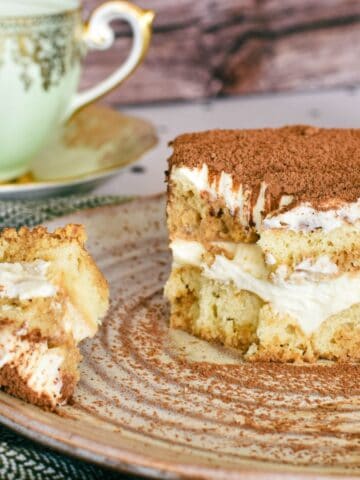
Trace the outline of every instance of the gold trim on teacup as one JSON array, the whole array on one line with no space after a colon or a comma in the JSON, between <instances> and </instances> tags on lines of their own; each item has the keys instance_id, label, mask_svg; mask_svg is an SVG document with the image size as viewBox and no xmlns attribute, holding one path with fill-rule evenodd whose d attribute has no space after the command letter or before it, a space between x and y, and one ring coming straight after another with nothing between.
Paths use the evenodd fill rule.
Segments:
<instances>
[{"instance_id":1,"label":"gold trim on teacup","mask_svg":"<svg viewBox=\"0 0 360 480\"><path fill-rule=\"evenodd\" d=\"M53 86L57 86L66 74L84 55L86 51L86 36L90 37L89 28L89 22L83 24L81 16L81 6L68 11L30 16L0 16L0 71L3 66L7 42L13 42L9 49L12 61L19 67L19 75L25 90L29 90L34 82L32 66L38 66L43 90L48 90ZM139 26L141 37L141 48L135 64L129 73L104 92L100 88L101 93L91 97L91 103L101 98L119 86L141 64L150 44L152 33L152 24L155 14L152 10L145 10L127 1L120 1L122 11L134 16ZM116 1L103 3L92 12L92 17L100 9L109 4L116 4Z\"/></svg>"},{"instance_id":2,"label":"gold trim on teacup","mask_svg":"<svg viewBox=\"0 0 360 480\"><path fill-rule=\"evenodd\" d=\"M17 67L19 71L19 77L25 90L29 90L35 81L32 68L35 64L38 68L42 88L46 91L52 87L57 86L70 69L84 56L84 46L82 38L82 26L81 9L77 8L71 11L27 17L0 17L0 73L5 60L4 55L7 43L11 41L9 49L11 60ZM6 23L1 23L3 19Z\"/></svg>"},{"instance_id":3,"label":"gold trim on teacup","mask_svg":"<svg viewBox=\"0 0 360 480\"><path fill-rule=\"evenodd\" d=\"M122 5L125 10L126 8L129 14L134 14L139 22L143 41L141 53L136 64L126 77L124 77L111 88L92 99L92 103L106 96L114 90L118 88L139 66L142 62L149 48L152 35L152 24L155 17L155 11L148 9L145 10L136 5L126 1L121 1ZM113 2L105 2L95 8L92 12L89 20L84 23L84 34L86 37L89 33L89 26L92 16L101 8L105 5ZM82 108L86 106L85 104Z\"/></svg>"},{"instance_id":4,"label":"gold trim on teacup","mask_svg":"<svg viewBox=\"0 0 360 480\"><path fill-rule=\"evenodd\" d=\"M61 22L67 19L75 14L81 15L82 9L81 5L78 7L73 9L52 13L36 15L31 15L27 16L23 15L17 16L0 16L0 36L2 28L13 28L14 26L18 27L31 26L42 24L46 24L51 21L57 23ZM6 32L7 35L10 32Z\"/></svg>"}]
</instances>

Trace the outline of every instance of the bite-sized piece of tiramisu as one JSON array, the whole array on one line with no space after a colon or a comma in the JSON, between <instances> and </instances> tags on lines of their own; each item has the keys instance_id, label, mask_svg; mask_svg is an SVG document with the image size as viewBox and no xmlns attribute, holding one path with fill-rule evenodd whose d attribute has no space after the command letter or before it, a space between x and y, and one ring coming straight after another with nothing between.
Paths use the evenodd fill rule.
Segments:
<instances>
[{"instance_id":1,"label":"bite-sized piece of tiramisu","mask_svg":"<svg viewBox=\"0 0 360 480\"><path fill-rule=\"evenodd\" d=\"M208 340L216 340L241 350L248 360L288 361L325 359L345 361L360 360L360 129L324 129L308 126L292 126L277 129L239 130L221 130L181 135L172 144L174 151L169 161L167 214L173 261L172 272L164 291L171 304L171 326L180 328Z\"/></svg>"},{"instance_id":2,"label":"bite-sized piece of tiramisu","mask_svg":"<svg viewBox=\"0 0 360 480\"><path fill-rule=\"evenodd\" d=\"M86 238L84 227L77 225L69 225L50 234L43 226L30 230L26 228L4 230L0 236L0 386L10 393L34 404L53 408L58 404L66 402L72 394L79 378L78 367L81 358L78 347L80 341L95 334L99 324L108 307L108 287L106 281L84 246Z\"/></svg>"}]
</instances>

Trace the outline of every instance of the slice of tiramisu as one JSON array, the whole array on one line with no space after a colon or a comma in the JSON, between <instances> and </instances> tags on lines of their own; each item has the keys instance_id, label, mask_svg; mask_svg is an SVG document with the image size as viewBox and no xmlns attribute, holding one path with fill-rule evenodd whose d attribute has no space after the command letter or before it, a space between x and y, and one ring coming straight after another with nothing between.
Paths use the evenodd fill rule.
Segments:
<instances>
[{"instance_id":1,"label":"slice of tiramisu","mask_svg":"<svg viewBox=\"0 0 360 480\"><path fill-rule=\"evenodd\" d=\"M32 230L25 228L19 230L7 229L0 235L0 386L10 393L32 403L52 408L58 404L66 402L71 395L79 378L78 365L81 357L77 346L80 341L95 334L108 305L108 289L106 281L84 246L85 238L84 228L79 225L69 225L50 234L44 227L38 227Z\"/></svg>"},{"instance_id":2,"label":"slice of tiramisu","mask_svg":"<svg viewBox=\"0 0 360 480\"><path fill-rule=\"evenodd\" d=\"M171 326L180 328L208 340L216 340L241 350L248 360L289 361L327 359L345 361L360 360L360 130L324 129L307 126L292 126L276 129L214 131L181 135L172 144L174 151L169 161L167 214L173 261L172 272L164 291L171 304Z\"/></svg>"}]
</instances>

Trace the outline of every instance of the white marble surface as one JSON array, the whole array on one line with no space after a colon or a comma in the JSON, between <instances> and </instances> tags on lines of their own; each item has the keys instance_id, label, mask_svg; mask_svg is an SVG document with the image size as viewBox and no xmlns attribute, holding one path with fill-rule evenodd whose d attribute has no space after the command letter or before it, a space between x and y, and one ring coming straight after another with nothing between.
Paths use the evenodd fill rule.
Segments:
<instances>
[{"instance_id":1,"label":"white marble surface","mask_svg":"<svg viewBox=\"0 0 360 480\"><path fill-rule=\"evenodd\" d=\"M252 128L270 126L281 126L287 124L311 124L327 127L360 127L360 89L338 90L319 92L245 97L233 99L214 100L206 103L176 103L163 105L127 108L122 110L130 114L141 116L153 122L157 128L159 137L159 145L140 159L136 165L144 168L142 173L130 171L113 178L95 191L99 194L130 194L145 195L165 191L164 172L166 168L166 160L170 153L167 143L180 133L217 128Z\"/></svg>"}]
</instances>

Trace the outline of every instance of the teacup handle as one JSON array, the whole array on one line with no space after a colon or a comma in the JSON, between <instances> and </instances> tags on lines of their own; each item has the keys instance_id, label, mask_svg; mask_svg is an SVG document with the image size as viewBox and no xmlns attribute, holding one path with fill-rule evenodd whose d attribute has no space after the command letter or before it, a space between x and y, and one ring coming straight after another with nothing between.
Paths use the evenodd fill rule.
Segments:
<instances>
[{"instance_id":1,"label":"teacup handle","mask_svg":"<svg viewBox=\"0 0 360 480\"><path fill-rule=\"evenodd\" d=\"M97 85L75 95L68 109L65 114L65 120L72 116L75 112L106 94L126 79L137 67L143 59L148 49L151 37L154 14L151 10L144 10L137 6L125 1L110 1L100 6L93 11L89 21L85 26L84 40L86 45L91 49L106 50L112 46L115 38L114 33L109 24L113 20L121 19L127 21L131 27L133 35L133 41L131 50L127 58L124 62L117 70L104 80Z\"/></svg>"}]
</instances>

